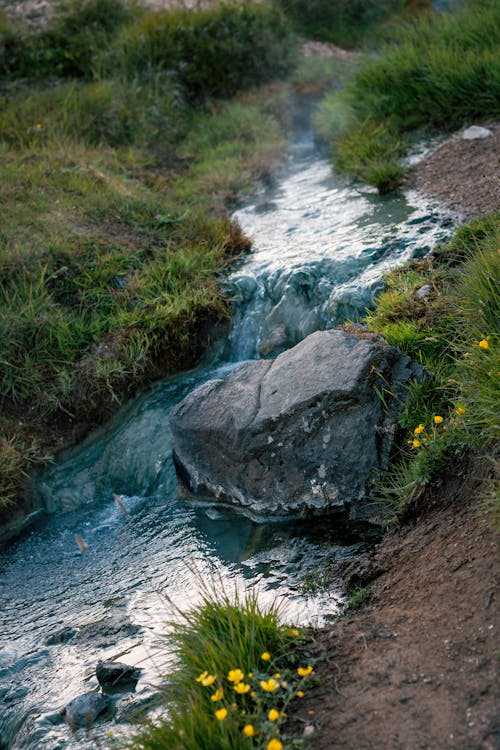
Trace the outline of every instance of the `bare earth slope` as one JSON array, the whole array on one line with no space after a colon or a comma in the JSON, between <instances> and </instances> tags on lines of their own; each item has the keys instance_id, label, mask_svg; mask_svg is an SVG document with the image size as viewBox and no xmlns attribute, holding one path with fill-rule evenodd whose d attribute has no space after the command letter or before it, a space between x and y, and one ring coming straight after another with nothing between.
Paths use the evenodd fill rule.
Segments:
<instances>
[{"instance_id":1,"label":"bare earth slope","mask_svg":"<svg viewBox=\"0 0 500 750\"><path fill-rule=\"evenodd\" d=\"M417 164L409 180L411 186L435 199L466 217L482 214L500 207L500 124L487 125L492 134L489 138L473 140L464 140L457 134L448 139L438 148Z\"/></svg>"},{"instance_id":2,"label":"bare earth slope","mask_svg":"<svg viewBox=\"0 0 500 750\"><path fill-rule=\"evenodd\" d=\"M300 706L299 717L315 727L314 750L445 750L494 750L499 747L498 723L499 695L498 668L495 647L498 642L498 615L500 559L488 516L480 499L481 484L470 475L448 480L437 493L437 499L446 501L446 507L432 508L425 516L388 537L373 556L373 563L385 572L370 586L371 598L357 614L317 633L317 647L325 658L316 669L322 685L313 690Z\"/></svg>"}]
</instances>

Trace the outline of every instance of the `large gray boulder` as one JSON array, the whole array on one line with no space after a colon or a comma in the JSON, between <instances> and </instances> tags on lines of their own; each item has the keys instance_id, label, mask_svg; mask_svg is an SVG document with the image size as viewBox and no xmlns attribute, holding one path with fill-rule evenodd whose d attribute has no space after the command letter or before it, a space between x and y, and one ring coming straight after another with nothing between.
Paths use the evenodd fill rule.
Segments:
<instances>
[{"instance_id":1,"label":"large gray boulder","mask_svg":"<svg viewBox=\"0 0 500 750\"><path fill-rule=\"evenodd\" d=\"M171 413L176 468L186 489L193 495L238 506L252 516L276 516L306 512L321 513L342 510L352 519L367 518L369 483L376 471L385 467L394 438L395 422L389 411L405 397L405 387L413 377L421 377L421 370L399 351L373 336L361 337L338 330L316 332L275 359L246 362L224 379L210 381L190 393Z\"/></svg>"}]
</instances>

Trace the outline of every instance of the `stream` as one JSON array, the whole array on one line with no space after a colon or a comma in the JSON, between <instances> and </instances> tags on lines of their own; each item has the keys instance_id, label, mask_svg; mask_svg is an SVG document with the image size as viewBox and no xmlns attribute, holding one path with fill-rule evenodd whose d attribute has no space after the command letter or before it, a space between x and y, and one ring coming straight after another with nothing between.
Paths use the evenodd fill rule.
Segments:
<instances>
[{"instance_id":1,"label":"stream","mask_svg":"<svg viewBox=\"0 0 500 750\"><path fill-rule=\"evenodd\" d=\"M367 543L322 521L260 521L208 504L192 504L178 496L167 416L172 406L199 384L230 372L239 362L261 356L274 356L312 332L360 315L380 288L383 271L413 257L422 256L451 233L454 219L411 193L386 197L337 175L316 147L310 128L298 117L288 160L270 185L263 186L234 214L253 243L253 252L240 261L223 283L234 299L232 328L226 340L220 341L196 370L157 383L74 449L38 475L35 487L48 514L0 554L0 603L2 639L0 646L0 749L84 750L106 745L109 730L121 736L130 731L130 720L141 710L152 710L173 661L163 641L168 619L197 603L206 585L233 591L256 587L263 604L280 598L284 619L293 624L322 624L337 613L344 599L340 584L327 579L328 563L359 554ZM98 659L115 658L144 669L135 691L115 696L114 716L90 729L72 732L58 713L73 697L96 688L95 666Z\"/></svg>"}]
</instances>

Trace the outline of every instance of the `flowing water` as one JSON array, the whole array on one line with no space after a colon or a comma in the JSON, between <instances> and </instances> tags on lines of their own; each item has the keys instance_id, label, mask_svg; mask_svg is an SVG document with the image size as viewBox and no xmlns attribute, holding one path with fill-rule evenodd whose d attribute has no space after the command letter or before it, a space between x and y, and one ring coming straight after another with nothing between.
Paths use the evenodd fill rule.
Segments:
<instances>
[{"instance_id":1,"label":"flowing water","mask_svg":"<svg viewBox=\"0 0 500 750\"><path fill-rule=\"evenodd\" d=\"M328 592L320 590L330 561L358 554L363 544L322 522L258 522L216 507L189 503L178 497L168 424L169 410L189 391L209 378L227 373L240 361L262 355L273 355L317 329L326 328L363 311L381 285L381 274L388 268L424 253L450 233L452 219L413 195L382 197L333 173L315 147L309 130L299 127L288 162L272 185L263 186L253 202L235 213L244 230L254 241L253 250L224 282L235 300L232 331L198 370L159 383L126 407L107 425L38 477L37 491L50 516L33 527L0 555L1 590L0 711L0 749L21 748L46 750L95 748L94 736L106 746L106 731L124 732L135 710L154 701L160 674L168 673L170 658L162 639L166 620L172 617L172 603L183 609L195 603L205 583L241 590L256 585L263 603L280 596L289 623L320 623L338 611L343 592L334 580ZM57 713L69 700L96 687L95 666L98 658L118 658L145 668L135 694L125 694L116 702L114 718L90 731L72 733Z\"/></svg>"}]
</instances>

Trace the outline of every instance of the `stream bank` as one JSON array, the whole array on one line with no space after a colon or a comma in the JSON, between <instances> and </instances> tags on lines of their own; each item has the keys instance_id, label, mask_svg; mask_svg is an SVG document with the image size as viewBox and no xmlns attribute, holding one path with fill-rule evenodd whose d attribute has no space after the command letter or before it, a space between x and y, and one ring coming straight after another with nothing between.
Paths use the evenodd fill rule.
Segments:
<instances>
[{"instance_id":1,"label":"stream bank","mask_svg":"<svg viewBox=\"0 0 500 750\"><path fill-rule=\"evenodd\" d=\"M485 506L485 499L492 497L491 470L485 460L472 460L443 474L422 499L422 511L388 535L369 560L375 582L365 578L365 604L333 626L312 633L311 653L321 658L316 668L320 686L310 691L305 699L294 706L293 727L301 734L304 726L312 726L314 747L323 750L496 750L498 743L499 676L497 655L500 564L497 539L492 529L492 519Z\"/></svg>"},{"instance_id":2,"label":"stream bank","mask_svg":"<svg viewBox=\"0 0 500 750\"><path fill-rule=\"evenodd\" d=\"M350 583L360 605L336 624L311 632L310 654L318 658L319 685L302 701L295 703L291 730L311 737L315 748L326 750L497 750L500 740L498 717L500 686L497 650L500 567L498 548L498 473L493 454L457 458L435 477L422 496L405 511L374 552L350 569ZM498 209L498 126L489 126L494 134L480 141L463 140L458 132L415 165L407 182L459 212L462 216L483 215Z\"/></svg>"}]
</instances>

